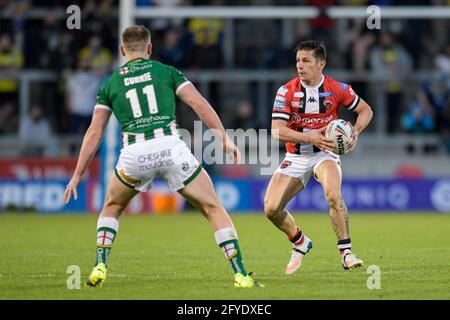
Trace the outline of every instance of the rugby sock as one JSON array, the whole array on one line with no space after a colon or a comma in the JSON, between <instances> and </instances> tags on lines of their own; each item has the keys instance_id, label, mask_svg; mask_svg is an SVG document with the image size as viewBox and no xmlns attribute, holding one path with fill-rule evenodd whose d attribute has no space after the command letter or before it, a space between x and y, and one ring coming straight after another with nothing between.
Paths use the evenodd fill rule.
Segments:
<instances>
[{"instance_id":1,"label":"rugby sock","mask_svg":"<svg viewBox=\"0 0 450 320\"><path fill-rule=\"evenodd\" d=\"M97 242L96 257L96 261L95 265L100 263L104 263L107 268L108 265L108 259L112 246L114 240L118 231L119 227L119 222L117 219L109 217L99 217L97 225Z\"/></svg>"},{"instance_id":2,"label":"rugby sock","mask_svg":"<svg viewBox=\"0 0 450 320\"><path fill-rule=\"evenodd\" d=\"M338 241L337 246L341 255L343 254L345 250L350 250L351 252L351 239L349 238L347 239L343 239Z\"/></svg>"},{"instance_id":3,"label":"rugby sock","mask_svg":"<svg viewBox=\"0 0 450 320\"><path fill-rule=\"evenodd\" d=\"M248 274L245 267L238 241L236 230L231 227L219 229L215 232L215 236L216 242L222 250L226 258L229 262L232 269L234 273L240 273L245 276Z\"/></svg>"},{"instance_id":4,"label":"rugby sock","mask_svg":"<svg viewBox=\"0 0 450 320\"><path fill-rule=\"evenodd\" d=\"M304 236L302 232L298 226L296 226L296 232L294 236L292 237L288 237L289 241L290 241L296 246L297 246L301 245L304 241Z\"/></svg>"}]
</instances>

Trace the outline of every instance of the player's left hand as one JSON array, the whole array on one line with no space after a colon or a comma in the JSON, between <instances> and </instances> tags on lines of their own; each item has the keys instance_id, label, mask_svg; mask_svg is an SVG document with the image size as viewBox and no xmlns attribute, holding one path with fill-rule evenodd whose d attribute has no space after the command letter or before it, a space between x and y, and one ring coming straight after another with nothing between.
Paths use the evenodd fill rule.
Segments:
<instances>
[{"instance_id":1,"label":"player's left hand","mask_svg":"<svg viewBox=\"0 0 450 320\"><path fill-rule=\"evenodd\" d=\"M233 163L236 164L240 164L241 156L241 154L238 148L228 136L226 136L224 144L224 150L226 154L230 155L233 160Z\"/></svg>"},{"instance_id":2,"label":"player's left hand","mask_svg":"<svg viewBox=\"0 0 450 320\"><path fill-rule=\"evenodd\" d=\"M352 137L352 142L350 144L350 151L353 151L356 146L358 139L359 133L357 129L353 128Z\"/></svg>"},{"instance_id":3,"label":"player's left hand","mask_svg":"<svg viewBox=\"0 0 450 320\"><path fill-rule=\"evenodd\" d=\"M71 179L69 183L67 185L64 194L64 203L66 204L70 201L72 193L73 193L75 201L78 197L77 191L77 187L80 181L80 177L74 175Z\"/></svg>"},{"instance_id":4,"label":"player's left hand","mask_svg":"<svg viewBox=\"0 0 450 320\"><path fill-rule=\"evenodd\" d=\"M233 160L233 163L236 164L240 164L241 159L241 155L239 150L235 144L231 142L227 142L226 149L226 153L230 155Z\"/></svg>"}]
</instances>

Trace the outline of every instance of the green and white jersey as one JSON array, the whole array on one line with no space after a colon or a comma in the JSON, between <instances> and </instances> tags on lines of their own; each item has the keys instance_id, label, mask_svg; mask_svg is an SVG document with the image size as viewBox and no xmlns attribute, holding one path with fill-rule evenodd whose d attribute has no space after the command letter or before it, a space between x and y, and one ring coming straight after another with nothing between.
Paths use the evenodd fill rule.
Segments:
<instances>
[{"instance_id":1,"label":"green and white jersey","mask_svg":"<svg viewBox=\"0 0 450 320\"><path fill-rule=\"evenodd\" d=\"M137 142L148 140L160 136L176 134L175 107L176 95L181 88L190 83L182 73L173 67L148 59L139 58L130 61L116 70L112 74L99 89L95 107L112 111L120 124L123 137L124 146Z\"/></svg>"}]
</instances>

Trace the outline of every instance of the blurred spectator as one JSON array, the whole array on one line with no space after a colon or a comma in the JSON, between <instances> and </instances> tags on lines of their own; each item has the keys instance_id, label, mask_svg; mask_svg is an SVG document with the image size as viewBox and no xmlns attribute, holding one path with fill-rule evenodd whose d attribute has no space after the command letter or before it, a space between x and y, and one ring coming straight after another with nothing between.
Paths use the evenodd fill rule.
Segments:
<instances>
[{"instance_id":1,"label":"blurred spectator","mask_svg":"<svg viewBox=\"0 0 450 320\"><path fill-rule=\"evenodd\" d=\"M18 112L17 107L14 102L10 101L8 102L4 102L0 100L0 135L17 134L18 130L18 125L17 114Z\"/></svg>"},{"instance_id":2,"label":"blurred spectator","mask_svg":"<svg viewBox=\"0 0 450 320\"><path fill-rule=\"evenodd\" d=\"M328 7L336 5L336 0L309 0L307 5L315 7L319 9L319 15L317 18L311 19L311 23L313 32L313 39L323 41L327 45L329 45L332 39L332 30L335 24L333 20L329 17L326 11Z\"/></svg>"},{"instance_id":3,"label":"blurred spectator","mask_svg":"<svg viewBox=\"0 0 450 320\"><path fill-rule=\"evenodd\" d=\"M0 101L9 101L13 100L17 102L18 81L14 78L18 76L18 70L22 67L23 63L23 55L19 48L13 44L10 35L5 34L0 37Z\"/></svg>"},{"instance_id":4,"label":"blurred spectator","mask_svg":"<svg viewBox=\"0 0 450 320\"><path fill-rule=\"evenodd\" d=\"M75 50L74 44L75 40L72 33L67 31L59 33L58 45L51 58L54 63L50 64L49 68L59 71L67 72L71 68L75 67L75 63L77 59L76 55L74 54Z\"/></svg>"},{"instance_id":5,"label":"blurred spectator","mask_svg":"<svg viewBox=\"0 0 450 320\"><path fill-rule=\"evenodd\" d=\"M49 121L44 117L42 109L39 105L31 105L30 114L23 119L20 125L19 137L23 147L22 156L36 157L54 155L58 154L55 149L56 145L53 140L53 135Z\"/></svg>"},{"instance_id":6,"label":"blurred spectator","mask_svg":"<svg viewBox=\"0 0 450 320\"><path fill-rule=\"evenodd\" d=\"M351 72L357 76L365 77L369 68L370 54L369 53L375 42L375 36L373 31L366 29L365 20L355 19L352 26L344 38L342 42L347 42L347 45L342 50L345 62L343 65L341 62L340 67L350 69ZM352 88L361 96L368 97L367 93L368 85L367 81L356 79L351 81ZM356 114L352 112L346 114L347 120L352 121L356 119ZM334 63L338 62L335 59ZM343 109L342 112L346 112Z\"/></svg>"},{"instance_id":7,"label":"blurred spectator","mask_svg":"<svg viewBox=\"0 0 450 320\"><path fill-rule=\"evenodd\" d=\"M171 19L152 19L151 24L152 30L155 31L155 35L160 37L162 33L167 30L170 26ZM177 6L182 6L186 4L184 0L152 0L153 4L153 5L164 8L168 9L173 8Z\"/></svg>"},{"instance_id":8,"label":"blurred spectator","mask_svg":"<svg viewBox=\"0 0 450 320\"><path fill-rule=\"evenodd\" d=\"M160 49L158 54L159 60L163 63L173 66L177 68L181 68L184 67L184 52L180 45L180 34L178 30L174 29L170 29L165 32L163 43Z\"/></svg>"},{"instance_id":9,"label":"blurred spectator","mask_svg":"<svg viewBox=\"0 0 450 320\"><path fill-rule=\"evenodd\" d=\"M24 38L24 33L23 35L25 24L25 18L29 8L29 1L27 0L14 0L16 1L12 1L11 5L13 22L13 26L16 38L16 42L17 42L21 45L22 45Z\"/></svg>"},{"instance_id":10,"label":"blurred spectator","mask_svg":"<svg viewBox=\"0 0 450 320\"><path fill-rule=\"evenodd\" d=\"M399 35L401 35L400 39L412 57L414 69L433 69L433 61L432 59L439 47L436 37L430 37L433 31L432 29L432 25L429 20L423 19L415 19L413 20L406 20L402 22L402 26Z\"/></svg>"},{"instance_id":11,"label":"blurred spectator","mask_svg":"<svg viewBox=\"0 0 450 320\"><path fill-rule=\"evenodd\" d=\"M236 109L234 113L235 115L231 122L232 126L235 130L240 128L244 130L250 129L252 128L256 128L254 118L254 110L253 106L250 101L246 100L243 100L238 104Z\"/></svg>"},{"instance_id":12,"label":"blurred spectator","mask_svg":"<svg viewBox=\"0 0 450 320\"><path fill-rule=\"evenodd\" d=\"M57 51L58 51L60 35L61 33L55 11L49 10L46 14L44 21L44 25L39 31L39 38L40 42L39 51L38 58L39 56L39 67L44 69L55 68L55 59L58 55Z\"/></svg>"},{"instance_id":13,"label":"blurred spectator","mask_svg":"<svg viewBox=\"0 0 450 320\"><path fill-rule=\"evenodd\" d=\"M193 67L198 68L223 68L223 58L221 46L222 34L224 27L224 21L220 19L210 18L194 18L189 20L188 25L188 29L193 39L193 44L189 51L189 58L188 60Z\"/></svg>"},{"instance_id":14,"label":"blurred spectator","mask_svg":"<svg viewBox=\"0 0 450 320\"><path fill-rule=\"evenodd\" d=\"M259 19L257 20L245 20L238 24L239 31L236 33L240 35L236 40L236 54L238 60L243 67L252 69L257 68L273 68L277 67L276 59L279 51L281 58L284 51L279 50L279 43L280 38L278 24L273 20L265 20ZM295 60L295 54L292 53L290 58Z\"/></svg>"},{"instance_id":15,"label":"blurred spectator","mask_svg":"<svg viewBox=\"0 0 450 320\"><path fill-rule=\"evenodd\" d=\"M293 29L293 39L291 43L283 50L278 51L276 64L278 68L282 68L291 69L295 68L295 49L298 45L300 43L307 40L312 39L311 32L311 24L306 20L299 20L294 23Z\"/></svg>"},{"instance_id":16,"label":"blurred spectator","mask_svg":"<svg viewBox=\"0 0 450 320\"><path fill-rule=\"evenodd\" d=\"M410 107L410 111L403 117L402 125L405 130L415 133L420 132L437 132L444 141L446 148L450 151L450 87L448 83L450 76L438 71L429 81L424 82L421 86L417 94L417 98Z\"/></svg>"},{"instance_id":17,"label":"blurred spectator","mask_svg":"<svg viewBox=\"0 0 450 320\"><path fill-rule=\"evenodd\" d=\"M403 90L401 82L401 77L406 75L411 71L412 65L412 61L408 52L399 44L395 42L393 36L387 32L382 32L380 38L380 44L373 49L371 55L371 68L373 73L384 76L389 80L383 82L383 88L386 106L387 118L387 131L390 133L396 132L400 125L399 120L403 101Z\"/></svg>"},{"instance_id":18,"label":"blurred spectator","mask_svg":"<svg viewBox=\"0 0 450 320\"><path fill-rule=\"evenodd\" d=\"M89 35L98 34L101 29L101 22L98 15L99 8L95 0L87 0L84 4L81 9L82 15L82 20L81 24L84 32L82 33Z\"/></svg>"},{"instance_id":19,"label":"blurred spectator","mask_svg":"<svg viewBox=\"0 0 450 320\"><path fill-rule=\"evenodd\" d=\"M68 74L68 77L66 85L66 103L70 117L70 133L84 133L89 125L91 120L93 108L95 104L97 91L100 85L101 77L91 69L88 59L84 58L79 60L79 64L78 68L74 73Z\"/></svg>"},{"instance_id":20,"label":"blurred spectator","mask_svg":"<svg viewBox=\"0 0 450 320\"><path fill-rule=\"evenodd\" d=\"M407 113L403 116L402 123L402 128L409 133L429 133L433 131L435 127L433 116L433 110L429 108L428 104L422 104L420 96L423 96L423 93L419 92L418 95L418 99L412 102Z\"/></svg>"},{"instance_id":21,"label":"blurred spectator","mask_svg":"<svg viewBox=\"0 0 450 320\"><path fill-rule=\"evenodd\" d=\"M450 154L450 99L448 99L447 103L444 110L443 109L441 123L442 125L440 129L440 137L441 137L447 152L448 153Z\"/></svg>"},{"instance_id":22,"label":"blurred spectator","mask_svg":"<svg viewBox=\"0 0 450 320\"><path fill-rule=\"evenodd\" d=\"M346 67L350 68L357 72L363 72L367 70L369 66L369 56L370 58L369 50L373 45L375 41L375 37L372 31L367 29L364 21L358 19L352 20L352 25L348 31L346 35L345 41L351 43L348 45L350 48L347 53L347 62Z\"/></svg>"},{"instance_id":23,"label":"blurred spectator","mask_svg":"<svg viewBox=\"0 0 450 320\"><path fill-rule=\"evenodd\" d=\"M447 74L448 75L450 75L450 43L447 43L445 47L442 50L435 58L435 64L438 70Z\"/></svg>"},{"instance_id":24,"label":"blurred spectator","mask_svg":"<svg viewBox=\"0 0 450 320\"><path fill-rule=\"evenodd\" d=\"M89 40L88 45L80 50L79 54L79 58L85 61L87 60L91 68L100 74L106 74L109 69L110 64L112 59L110 50L105 47L104 48L102 44L102 40L99 36L93 35Z\"/></svg>"},{"instance_id":25,"label":"blurred spectator","mask_svg":"<svg viewBox=\"0 0 450 320\"><path fill-rule=\"evenodd\" d=\"M360 37L356 38L353 44L352 51L352 58L353 64L352 66L355 71L360 72L367 70L369 63L369 51L374 42L375 38L372 32L364 32Z\"/></svg>"},{"instance_id":26,"label":"blurred spectator","mask_svg":"<svg viewBox=\"0 0 450 320\"><path fill-rule=\"evenodd\" d=\"M446 125L445 120L447 116L445 114L450 97L450 89L448 81L450 79L450 75L446 75L445 73L437 72L430 81L425 82L421 87L421 89L419 92L419 101L433 111L434 119L438 132L442 131Z\"/></svg>"}]
</instances>

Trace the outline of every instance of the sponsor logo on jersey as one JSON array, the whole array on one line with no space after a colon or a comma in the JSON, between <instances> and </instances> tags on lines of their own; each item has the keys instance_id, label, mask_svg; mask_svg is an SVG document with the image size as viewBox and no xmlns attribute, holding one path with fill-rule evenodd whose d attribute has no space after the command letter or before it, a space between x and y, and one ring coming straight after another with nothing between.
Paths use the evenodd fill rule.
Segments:
<instances>
[{"instance_id":1,"label":"sponsor logo on jersey","mask_svg":"<svg viewBox=\"0 0 450 320\"><path fill-rule=\"evenodd\" d=\"M319 95L319 97L328 97L333 95L333 93L331 92L320 92Z\"/></svg>"},{"instance_id":2,"label":"sponsor logo on jersey","mask_svg":"<svg viewBox=\"0 0 450 320\"><path fill-rule=\"evenodd\" d=\"M150 164L144 165L139 166L139 171L144 171L157 169L166 168L170 167L174 165L174 161L170 159L168 160L164 160L155 162Z\"/></svg>"},{"instance_id":3,"label":"sponsor logo on jersey","mask_svg":"<svg viewBox=\"0 0 450 320\"><path fill-rule=\"evenodd\" d=\"M128 73L129 73L129 71L128 67L122 67L124 68L120 68L119 73L120 75L124 75Z\"/></svg>"},{"instance_id":4,"label":"sponsor logo on jersey","mask_svg":"<svg viewBox=\"0 0 450 320\"><path fill-rule=\"evenodd\" d=\"M183 171L187 171L191 168L190 167L188 162L184 162L182 165L182 169Z\"/></svg>"},{"instance_id":5,"label":"sponsor logo on jersey","mask_svg":"<svg viewBox=\"0 0 450 320\"><path fill-rule=\"evenodd\" d=\"M285 96L285 95L288 91L288 90L285 86L281 86L283 87L280 87L277 93L278 95Z\"/></svg>"},{"instance_id":6,"label":"sponsor logo on jersey","mask_svg":"<svg viewBox=\"0 0 450 320\"><path fill-rule=\"evenodd\" d=\"M293 112L291 114L291 118L290 118L292 122L296 123L300 123L302 120L301 116L297 113Z\"/></svg>"},{"instance_id":7,"label":"sponsor logo on jersey","mask_svg":"<svg viewBox=\"0 0 450 320\"><path fill-rule=\"evenodd\" d=\"M163 158L169 157L173 155L171 154L172 150L171 149L167 149L165 150L154 153L152 153L141 155L138 157L138 161L141 163L146 162L151 162L155 161L160 160Z\"/></svg>"},{"instance_id":8,"label":"sponsor logo on jersey","mask_svg":"<svg viewBox=\"0 0 450 320\"><path fill-rule=\"evenodd\" d=\"M332 107L333 103L332 100L326 99L324 102L324 106L325 106L327 111L329 111Z\"/></svg>"},{"instance_id":9,"label":"sponsor logo on jersey","mask_svg":"<svg viewBox=\"0 0 450 320\"><path fill-rule=\"evenodd\" d=\"M281 98L277 97L275 100L274 105L274 109L279 110L285 110L285 98Z\"/></svg>"},{"instance_id":10,"label":"sponsor logo on jersey","mask_svg":"<svg viewBox=\"0 0 450 320\"><path fill-rule=\"evenodd\" d=\"M309 103L314 103L318 101L313 97L309 97L307 101Z\"/></svg>"},{"instance_id":11,"label":"sponsor logo on jersey","mask_svg":"<svg viewBox=\"0 0 450 320\"><path fill-rule=\"evenodd\" d=\"M163 115L161 116L152 116L139 118L134 120L134 123L132 123L128 126L131 128L137 127L138 128L143 128L149 125L152 125L164 122L171 119L169 116L165 116Z\"/></svg>"},{"instance_id":12,"label":"sponsor logo on jersey","mask_svg":"<svg viewBox=\"0 0 450 320\"><path fill-rule=\"evenodd\" d=\"M347 84L340 82L339 83L340 87L344 90L346 90L348 86Z\"/></svg>"},{"instance_id":13,"label":"sponsor logo on jersey","mask_svg":"<svg viewBox=\"0 0 450 320\"><path fill-rule=\"evenodd\" d=\"M148 61L144 62L143 62L137 65L131 65L129 66L129 70L131 73L140 71L151 68L149 67L152 67L152 62Z\"/></svg>"},{"instance_id":14,"label":"sponsor logo on jersey","mask_svg":"<svg viewBox=\"0 0 450 320\"><path fill-rule=\"evenodd\" d=\"M300 103L301 102L291 102L291 107L299 107Z\"/></svg>"},{"instance_id":15,"label":"sponsor logo on jersey","mask_svg":"<svg viewBox=\"0 0 450 320\"><path fill-rule=\"evenodd\" d=\"M281 169L285 169L286 168L292 164L291 161L285 160L281 163L280 167Z\"/></svg>"},{"instance_id":16,"label":"sponsor logo on jersey","mask_svg":"<svg viewBox=\"0 0 450 320\"><path fill-rule=\"evenodd\" d=\"M297 97L302 98L304 97L304 93L302 92L296 92L293 94L295 95L293 96L299 98Z\"/></svg>"},{"instance_id":17,"label":"sponsor logo on jersey","mask_svg":"<svg viewBox=\"0 0 450 320\"><path fill-rule=\"evenodd\" d=\"M294 112L291 114L291 118L292 122L297 123L301 123L304 127L304 125L313 126L317 124L325 124L333 120L333 115L329 115L328 117L323 118L323 117L303 118L298 114Z\"/></svg>"}]
</instances>

